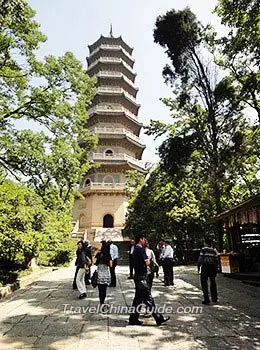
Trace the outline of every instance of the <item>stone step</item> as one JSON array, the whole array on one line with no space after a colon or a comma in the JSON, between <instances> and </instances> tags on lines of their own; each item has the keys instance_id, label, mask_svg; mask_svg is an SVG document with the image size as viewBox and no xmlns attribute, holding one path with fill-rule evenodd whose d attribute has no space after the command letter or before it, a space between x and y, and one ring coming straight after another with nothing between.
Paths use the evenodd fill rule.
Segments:
<instances>
[{"instance_id":1,"label":"stone step","mask_svg":"<svg viewBox=\"0 0 260 350\"><path fill-rule=\"evenodd\" d=\"M224 274L225 277L236 279L243 281L245 281L247 280L260 282L260 272L239 272L241 273Z\"/></svg>"},{"instance_id":2,"label":"stone step","mask_svg":"<svg viewBox=\"0 0 260 350\"><path fill-rule=\"evenodd\" d=\"M252 280L242 280L242 283L249 285L255 286L256 287L260 287L260 281Z\"/></svg>"},{"instance_id":3,"label":"stone step","mask_svg":"<svg viewBox=\"0 0 260 350\"><path fill-rule=\"evenodd\" d=\"M71 238L73 238L78 239L83 238L84 234L84 232L82 232L78 231L80 232L75 232L71 233Z\"/></svg>"}]
</instances>

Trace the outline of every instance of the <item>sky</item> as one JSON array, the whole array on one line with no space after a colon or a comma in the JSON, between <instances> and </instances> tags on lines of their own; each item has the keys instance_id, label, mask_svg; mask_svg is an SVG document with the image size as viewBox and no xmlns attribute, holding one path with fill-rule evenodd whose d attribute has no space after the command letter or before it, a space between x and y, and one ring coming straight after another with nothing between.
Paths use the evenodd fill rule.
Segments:
<instances>
[{"instance_id":1,"label":"sky","mask_svg":"<svg viewBox=\"0 0 260 350\"><path fill-rule=\"evenodd\" d=\"M162 69L168 61L163 48L153 42L153 31L157 16L163 15L171 9L180 10L188 6L196 15L199 21L205 24L211 23L218 31L222 30L219 18L212 12L218 0L130 0L94 0L28 0L29 5L36 11L36 19L41 25L41 30L48 38L47 42L42 45L39 51L39 58L50 54L61 57L66 51L72 51L87 70L86 58L89 54L88 45L94 43L102 35L109 36L111 22L112 24L114 37L121 36L128 45L134 48L133 57L135 59L134 70L137 74L135 83L138 88L137 101L141 105L138 116L140 122L147 126L151 120L159 120L167 123L171 123L170 110L159 99L165 97L172 97L171 89L164 82L162 75ZM162 139L155 141L152 136L148 136L141 132L141 140L146 146L142 159L146 162L155 162L159 160L156 149L161 143Z\"/></svg>"}]
</instances>

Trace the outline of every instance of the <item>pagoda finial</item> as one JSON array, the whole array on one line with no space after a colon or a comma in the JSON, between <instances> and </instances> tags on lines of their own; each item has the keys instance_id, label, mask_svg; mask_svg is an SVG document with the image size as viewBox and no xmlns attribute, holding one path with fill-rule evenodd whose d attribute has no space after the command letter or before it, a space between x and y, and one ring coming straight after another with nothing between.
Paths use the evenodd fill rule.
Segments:
<instances>
[{"instance_id":1,"label":"pagoda finial","mask_svg":"<svg viewBox=\"0 0 260 350\"><path fill-rule=\"evenodd\" d=\"M110 25L110 37L113 37L113 35L112 22Z\"/></svg>"}]
</instances>

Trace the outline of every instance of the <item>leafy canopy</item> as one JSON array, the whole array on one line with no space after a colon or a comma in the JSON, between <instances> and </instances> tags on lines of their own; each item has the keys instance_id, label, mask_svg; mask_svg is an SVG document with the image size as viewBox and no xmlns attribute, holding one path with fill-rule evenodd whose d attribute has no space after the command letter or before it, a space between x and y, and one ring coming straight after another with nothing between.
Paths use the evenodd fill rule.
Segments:
<instances>
[{"instance_id":1,"label":"leafy canopy","mask_svg":"<svg viewBox=\"0 0 260 350\"><path fill-rule=\"evenodd\" d=\"M34 20L35 13L25 0L0 0L0 157L0 174L2 211L1 244L5 257L15 260L23 259L25 262L51 243L54 250L61 244L65 233L70 232L71 210L78 184L82 176L91 166L88 160L89 150L97 144L96 138L89 135L86 124L88 118L87 109L95 93L95 79L91 79L86 73L81 64L71 52L66 52L62 57L47 56L41 60L37 58L37 48L47 39L40 29L40 25ZM10 177L16 180L16 184L9 181Z\"/></svg>"}]
</instances>

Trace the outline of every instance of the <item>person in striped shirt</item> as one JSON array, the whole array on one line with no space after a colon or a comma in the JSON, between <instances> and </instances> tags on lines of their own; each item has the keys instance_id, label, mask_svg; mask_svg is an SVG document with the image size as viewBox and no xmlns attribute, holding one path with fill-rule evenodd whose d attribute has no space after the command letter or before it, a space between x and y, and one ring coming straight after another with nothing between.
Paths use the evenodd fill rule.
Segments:
<instances>
[{"instance_id":1,"label":"person in striped shirt","mask_svg":"<svg viewBox=\"0 0 260 350\"><path fill-rule=\"evenodd\" d=\"M218 259L218 254L216 249L212 248L212 240L208 238L204 240L204 247L201 249L198 261L198 271L201 270L201 283L204 299L202 302L204 304L210 304L209 294L208 289L208 279L210 279L210 291L212 302L217 302L218 300L216 280L215 279L217 273Z\"/></svg>"}]
</instances>

